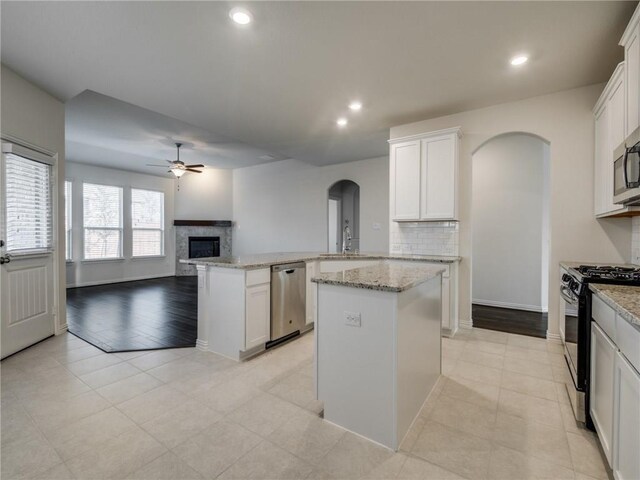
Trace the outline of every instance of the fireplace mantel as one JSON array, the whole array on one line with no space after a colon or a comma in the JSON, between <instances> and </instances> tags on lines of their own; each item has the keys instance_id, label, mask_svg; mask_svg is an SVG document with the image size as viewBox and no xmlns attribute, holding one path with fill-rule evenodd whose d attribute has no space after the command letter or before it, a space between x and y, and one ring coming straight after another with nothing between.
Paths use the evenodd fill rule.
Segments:
<instances>
[{"instance_id":1,"label":"fireplace mantel","mask_svg":"<svg viewBox=\"0 0 640 480\"><path fill-rule=\"evenodd\" d=\"M188 226L211 227L232 227L232 220L174 220L173 226Z\"/></svg>"}]
</instances>

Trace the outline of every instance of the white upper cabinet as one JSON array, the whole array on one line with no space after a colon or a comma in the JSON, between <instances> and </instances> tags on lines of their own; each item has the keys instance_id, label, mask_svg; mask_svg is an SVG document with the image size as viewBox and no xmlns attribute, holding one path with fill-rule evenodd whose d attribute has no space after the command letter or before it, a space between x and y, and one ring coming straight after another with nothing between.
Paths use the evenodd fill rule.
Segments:
<instances>
[{"instance_id":1,"label":"white upper cabinet","mask_svg":"<svg viewBox=\"0 0 640 480\"><path fill-rule=\"evenodd\" d=\"M403 138L390 140L390 180L391 216L394 221L444 221L457 220L457 186L460 127Z\"/></svg>"},{"instance_id":2,"label":"white upper cabinet","mask_svg":"<svg viewBox=\"0 0 640 480\"><path fill-rule=\"evenodd\" d=\"M392 198L394 202L393 216L395 220L415 220L419 218L420 213L419 209L420 205L420 141L417 140L399 144L391 145L391 158Z\"/></svg>"},{"instance_id":3,"label":"white upper cabinet","mask_svg":"<svg viewBox=\"0 0 640 480\"><path fill-rule=\"evenodd\" d=\"M442 136L422 140L421 151L421 197L420 220L448 220L456 218L456 197L457 151L458 137L454 133Z\"/></svg>"},{"instance_id":4,"label":"white upper cabinet","mask_svg":"<svg viewBox=\"0 0 640 480\"><path fill-rule=\"evenodd\" d=\"M594 108L595 128L594 173L594 213L599 218L619 215L625 216L637 211L638 207L626 207L613 203L614 192L613 187L613 166L615 159L614 151L626 140L627 121L626 88L625 90L627 63L621 62L616 68Z\"/></svg>"},{"instance_id":5,"label":"white upper cabinet","mask_svg":"<svg viewBox=\"0 0 640 480\"><path fill-rule=\"evenodd\" d=\"M619 213L624 207L613 203L613 176L614 150L625 140L625 96L624 81L625 63L621 62L612 75L594 109L595 123L595 161L594 180L595 216L604 216Z\"/></svg>"},{"instance_id":6,"label":"white upper cabinet","mask_svg":"<svg viewBox=\"0 0 640 480\"><path fill-rule=\"evenodd\" d=\"M626 68L625 71L625 94L626 116L626 125L625 136L634 131L640 124L640 17L640 5L634 13L620 41L620 45L624 47Z\"/></svg>"},{"instance_id":7,"label":"white upper cabinet","mask_svg":"<svg viewBox=\"0 0 640 480\"><path fill-rule=\"evenodd\" d=\"M606 170L608 165L607 158L609 131L608 109L605 101L600 108L595 111L595 134L594 189L594 207L596 216L603 215L606 211L606 196L605 192L606 182L605 178Z\"/></svg>"}]
</instances>

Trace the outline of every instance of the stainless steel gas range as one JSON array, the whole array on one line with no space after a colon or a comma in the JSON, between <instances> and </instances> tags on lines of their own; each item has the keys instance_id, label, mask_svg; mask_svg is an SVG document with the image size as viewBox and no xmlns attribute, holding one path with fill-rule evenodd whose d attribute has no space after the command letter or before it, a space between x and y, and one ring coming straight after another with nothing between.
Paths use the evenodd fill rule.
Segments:
<instances>
[{"instance_id":1,"label":"stainless steel gas range","mask_svg":"<svg viewBox=\"0 0 640 480\"><path fill-rule=\"evenodd\" d=\"M560 331L564 346L564 354L568 372L566 384L576 420L585 423L587 427L593 429L593 425L589 413L589 392L591 319L591 293L588 287L589 283L640 285L640 267L631 265L613 265L574 264L566 266L567 270L562 276L560 284L560 294L563 300L563 314L560 319Z\"/></svg>"}]
</instances>

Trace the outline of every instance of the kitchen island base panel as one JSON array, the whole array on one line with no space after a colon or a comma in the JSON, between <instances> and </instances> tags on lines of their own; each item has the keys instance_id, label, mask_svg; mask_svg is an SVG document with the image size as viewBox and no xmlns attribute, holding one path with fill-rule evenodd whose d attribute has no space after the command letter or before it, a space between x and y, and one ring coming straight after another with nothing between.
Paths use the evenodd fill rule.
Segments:
<instances>
[{"instance_id":1,"label":"kitchen island base panel","mask_svg":"<svg viewBox=\"0 0 640 480\"><path fill-rule=\"evenodd\" d=\"M441 276L437 277L403 292L390 292L323 284L318 285L318 321L316 326L317 356L317 378L318 398L324 402L324 419L392 449L397 449L439 378L441 369ZM359 313L361 317L360 327L347 325L345 320L346 312Z\"/></svg>"}]
</instances>

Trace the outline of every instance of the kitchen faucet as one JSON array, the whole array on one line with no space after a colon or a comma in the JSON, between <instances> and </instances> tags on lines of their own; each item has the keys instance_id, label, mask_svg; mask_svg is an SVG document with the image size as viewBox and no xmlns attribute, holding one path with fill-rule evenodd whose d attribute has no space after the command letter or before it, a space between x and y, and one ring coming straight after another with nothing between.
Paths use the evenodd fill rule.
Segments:
<instances>
[{"instance_id":1,"label":"kitchen faucet","mask_svg":"<svg viewBox=\"0 0 640 480\"><path fill-rule=\"evenodd\" d=\"M343 238L342 253L343 255L347 253L349 251L351 251L351 243L352 237L351 230L348 224L349 222L348 220L344 220L346 224L343 230Z\"/></svg>"}]
</instances>

